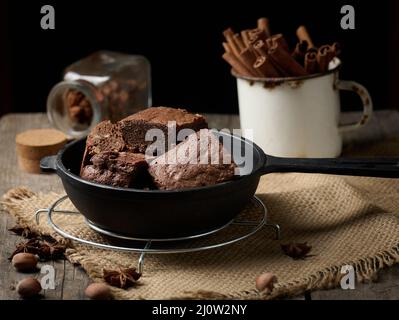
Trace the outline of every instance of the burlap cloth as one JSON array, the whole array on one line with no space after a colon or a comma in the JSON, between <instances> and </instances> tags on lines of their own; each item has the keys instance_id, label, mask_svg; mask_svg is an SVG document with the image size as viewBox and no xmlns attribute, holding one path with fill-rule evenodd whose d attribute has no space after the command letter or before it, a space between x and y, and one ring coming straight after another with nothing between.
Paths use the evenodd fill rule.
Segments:
<instances>
[{"instance_id":1,"label":"burlap cloth","mask_svg":"<svg viewBox=\"0 0 399 320\"><path fill-rule=\"evenodd\" d=\"M342 265L350 264L354 267L357 281L365 281L373 278L378 270L399 261L399 181L392 179L330 176L326 175L286 173L282 174L270 174L262 178L256 194L268 207L270 220L279 224L282 229L282 240L275 240L273 229L264 229L244 241L225 247L202 252L179 254L147 255L143 275L138 286L125 290L112 288L115 298L127 299L210 298L255 299L266 299L298 294L308 289L337 287L342 276L340 272ZM95 281L102 281L102 270L136 266L138 254L98 249L71 242L66 254L69 261L80 264ZM11 189L4 197L3 204L8 212L16 217L21 224L27 225L43 233L53 233L43 216L38 227L34 221L34 210L48 207L60 194L36 194L24 188ZM313 246L312 256L303 260L293 260L282 252L280 245L289 241L306 242ZM254 284L255 277L264 272L273 272L279 280L271 295L258 294ZM81 223L70 226L77 232L86 232Z\"/></svg>"}]
</instances>

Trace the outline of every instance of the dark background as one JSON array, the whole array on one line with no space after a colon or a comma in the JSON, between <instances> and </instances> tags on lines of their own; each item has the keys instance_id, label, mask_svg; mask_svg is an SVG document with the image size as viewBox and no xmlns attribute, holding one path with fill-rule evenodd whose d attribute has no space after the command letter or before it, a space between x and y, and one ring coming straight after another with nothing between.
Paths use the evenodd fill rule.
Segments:
<instances>
[{"instance_id":1,"label":"dark background","mask_svg":"<svg viewBox=\"0 0 399 320\"><path fill-rule=\"evenodd\" d=\"M341 43L343 66L340 78L359 81L368 88L374 100L375 108L394 108L399 105L398 98L398 33L399 7L396 1L248 1L241 2L223 1L187 1L183 2L161 1L68 1L58 2L49 0L45 2L1 1L0 6L0 115L9 112L45 111L45 101L50 88L61 79L62 70L71 63L99 49L103 49L142 54L148 57L152 64L154 105L181 106L195 111L228 113L237 112L235 81L230 74L228 65L222 60L222 31L229 26L236 30L255 27L257 18L263 16L270 17L272 33L284 33L291 44L295 42L295 30L301 24L306 24L316 45L337 41ZM340 7L345 4L354 5L356 13L356 30L342 30L340 26ZM40 25L40 7L46 3L55 7L56 30L41 30ZM353 109L361 103L346 93L343 102L345 110Z\"/></svg>"}]
</instances>

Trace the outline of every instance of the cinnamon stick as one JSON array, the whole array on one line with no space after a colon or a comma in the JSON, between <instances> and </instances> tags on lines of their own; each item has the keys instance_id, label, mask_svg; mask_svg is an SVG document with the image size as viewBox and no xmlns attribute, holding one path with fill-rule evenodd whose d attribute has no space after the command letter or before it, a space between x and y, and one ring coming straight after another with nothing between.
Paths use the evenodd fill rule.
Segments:
<instances>
[{"instance_id":1,"label":"cinnamon stick","mask_svg":"<svg viewBox=\"0 0 399 320\"><path fill-rule=\"evenodd\" d=\"M289 51L289 48L287 43L283 35L281 34L276 34L266 40L268 47L271 47L273 42L275 42L282 48L287 51Z\"/></svg>"},{"instance_id":2,"label":"cinnamon stick","mask_svg":"<svg viewBox=\"0 0 399 320\"><path fill-rule=\"evenodd\" d=\"M253 66L256 71L263 77L275 78L280 76L279 74L274 67L269 58L264 56L261 56L256 59L256 61Z\"/></svg>"},{"instance_id":3,"label":"cinnamon stick","mask_svg":"<svg viewBox=\"0 0 399 320\"><path fill-rule=\"evenodd\" d=\"M224 50L223 59L227 61L238 74L250 77L283 77L302 76L313 73L322 72L327 72L331 61L335 57L340 54L341 49L338 43L323 46L316 48L305 26L301 25L295 32L299 40L293 51L289 50L288 44L282 34L273 35L270 33L269 22L267 18L262 17L257 20L257 28L243 30L237 34L230 28L224 30L223 34L226 39L223 43Z\"/></svg>"},{"instance_id":4,"label":"cinnamon stick","mask_svg":"<svg viewBox=\"0 0 399 320\"><path fill-rule=\"evenodd\" d=\"M279 75L279 77L286 77L293 76L286 71L278 64L272 59L269 57L270 62Z\"/></svg>"},{"instance_id":5,"label":"cinnamon stick","mask_svg":"<svg viewBox=\"0 0 399 320\"><path fill-rule=\"evenodd\" d=\"M243 50L240 55L241 60L245 65L250 72L255 75L255 74L260 76L262 75L257 74L257 73L254 69L254 63L256 62L257 56L248 48L247 48Z\"/></svg>"},{"instance_id":6,"label":"cinnamon stick","mask_svg":"<svg viewBox=\"0 0 399 320\"><path fill-rule=\"evenodd\" d=\"M257 25L258 29L263 30L268 38L269 36L270 38L271 34L269 26L269 19L264 17L257 19Z\"/></svg>"},{"instance_id":7,"label":"cinnamon stick","mask_svg":"<svg viewBox=\"0 0 399 320\"><path fill-rule=\"evenodd\" d=\"M265 31L266 30L257 29L253 29L248 31L248 38L250 43L253 43L259 40L261 40L266 41L266 40L268 37Z\"/></svg>"},{"instance_id":8,"label":"cinnamon stick","mask_svg":"<svg viewBox=\"0 0 399 320\"><path fill-rule=\"evenodd\" d=\"M305 69L309 74L316 73L318 70L317 59L317 55L315 52L311 51L310 51L305 54L304 63Z\"/></svg>"},{"instance_id":9,"label":"cinnamon stick","mask_svg":"<svg viewBox=\"0 0 399 320\"><path fill-rule=\"evenodd\" d=\"M307 54L309 52L313 52L317 54L318 52L318 48L314 47L309 48L307 50Z\"/></svg>"},{"instance_id":10,"label":"cinnamon stick","mask_svg":"<svg viewBox=\"0 0 399 320\"><path fill-rule=\"evenodd\" d=\"M339 43L335 42L331 47L332 47L332 52L333 50L334 57L340 55L341 53L341 47Z\"/></svg>"},{"instance_id":11,"label":"cinnamon stick","mask_svg":"<svg viewBox=\"0 0 399 320\"><path fill-rule=\"evenodd\" d=\"M259 56L267 56L267 53L268 49L265 42L262 40L257 40L252 46Z\"/></svg>"},{"instance_id":12,"label":"cinnamon stick","mask_svg":"<svg viewBox=\"0 0 399 320\"><path fill-rule=\"evenodd\" d=\"M232 37L234 36L234 32L233 32L232 28L228 28L222 32L224 33L223 34L226 39L228 38L226 37Z\"/></svg>"},{"instance_id":13,"label":"cinnamon stick","mask_svg":"<svg viewBox=\"0 0 399 320\"><path fill-rule=\"evenodd\" d=\"M229 44L225 42L222 43L225 51L231 53L232 53L232 52L231 48Z\"/></svg>"},{"instance_id":14,"label":"cinnamon stick","mask_svg":"<svg viewBox=\"0 0 399 320\"><path fill-rule=\"evenodd\" d=\"M323 46L319 48L317 55L317 59L319 70L319 72L323 72L321 73L328 71L328 66L333 57L333 52L331 46L327 45L323 45Z\"/></svg>"},{"instance_id":15,"label":"cinnamon stick","mask_svg":"<svg viewBox=\"0 0 399 320\"><path fill-rule=\"evenodd\" d=\"M249 47L250 44L248 36L248 30L245 30L241 31L241 36L243 40L245 46L248 47Z\"/></svg>"},{"instance_id":16,"label":"cinnamon stick","mask_svg":"<svg viewBox=\"0 0 399 320\"><path fill-rule=\"evenodd\" d=\"M252 74L248 69L234 54L227 52L225 52L222 57L225 61L229 63L234 70L240 75L249 77L256 76L256 74Z\"/></svg>"},{"instance_id":17,"label":"cinnamon stick","mask_svg":"<svg viewBox=\"0 0 399 320\"><path fill-rule=\"evenodd\" d=\"M268 54L272 59L274 64L279 66L283 70L291 76L303 76L307 74L307 73L303 66L300 65L283 47L274 41L270 47L269 46Z\"/></svg>"},{"instance_id":18,"label":"cinnamon stick","mask_svg":"<svg viewBox=\"0 0 399 320\"><path fill-rule=\"evenodd\" d=\"M308 42L306 41L302 41L297 43L295 48L291 55L298 63L303 64L304 62L305 55L307 51L308 46Z\"/></svg>"},{"instance_id":19,"label":"cinnamon stick","mask_svg":"<svg viewBox=\"0 0 399 320\"><path fill-rule=\"evenodd\" d=\"M232 29L231 28L227 28L223 33L224 36L231 49L231 51L238 59L240 54L240 49L234 39L234 33Z\"/></svg>"},{"instance_id":20,"label":"cinnamon stick","mask_svg":"<svg viewBox=\"0 0 399 320\"><path fill-rule=\"evenodd\" d=\"M309 42L308 43L308 47L310 48L314 47L314 46L313 42L305 26L301 25L302 26L299 26L296 32L298 38L300 42L305 41Z\"/></svg>"},{"instance_id":21,"label":"cinnamon stick","mask_svg":"<svg viewBox=\"0 0 399 320\"><path fill-rule=\"evenodd\" d=\"M239 49L240 52L246 48L246 45L245 47L244 43L241 38L240 34L234 34L233 39L235 43Z\"/></svg>"}]
</instances>

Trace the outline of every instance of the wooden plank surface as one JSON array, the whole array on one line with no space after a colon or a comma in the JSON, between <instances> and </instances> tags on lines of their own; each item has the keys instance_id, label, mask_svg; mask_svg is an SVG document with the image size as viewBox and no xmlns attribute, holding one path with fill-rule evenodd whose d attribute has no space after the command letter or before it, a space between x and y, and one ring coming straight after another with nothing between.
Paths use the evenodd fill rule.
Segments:
<instances>
[{"instance_id":1,"label":"wooden plank surface","mask_svg":"<svg viewBox=\"0 0 399 320\"><path fill-rule=\"evenodd\" d=\"M40 175L23 173L18 169L14 143L16 134L25 130L33 128L44 128L50 126L45 115L41 114L9 114L0 119L0 144L1 148L0 167L0 196L13 187L23 185L35 191L41 191L46 192L51 191L62 192L62 185L57 176L52 174ZM4 212L0 211L0 241L1 245L0 250L0 299L18 299L18 295L14 289L19 280L22 279L28 275L16 272L11 265L8 258L15 248L16 245L24 239L6 230L14 225L14 219ZM54 266L56 275L56 286L55 290L46 290L43 294L46 299L84 299L84 288L91 282L82 268L75 266L64 260L53 262L44 262ZM42 277L40 273L34 273L29 276Z\"/></svg>"},{"instance_id":2,"label":"wooden plank surface","mask_svg":"<svg viewBox=\"0 0 399 320\"><path fill-rule=\"evenodd\" d=\"M0 119L0 146L1 150L0 163L0 196L10 189L14 187L23 185L35 191L47 192L52 191L60 192L63 188L57 176L52 174L40 175L23 173L18 169L14 141L17 133L28 129L50 127L46 115L41 113L35 114L12 114L6 115ZM356 289L346 291L338 289L308 293L296 298L328 299L399 299L399 266L382 271L379 282L375 283L358 285ZM27 275L15 272L7 259L14 249L16 244L22 241L21 237L11 234L7 229L14 225L13 219L7 214L0 210L0 271L0 299L14 299L18 298L14 289L17 282ZM66 261L52 262L56 272L56 289L44 292L45 299L85 299L83 292L90 280L80 267L73 265ZM345 135L344 140L346 145L371 143L370 142L399 136L399 113L394 111L381 111L376 113L368 125L360 130ZM207 117L210 127L217 128L239 128L239 120L237 115L228 115L208 114ZM349 123L359 118L359 113L348 113L343 116L343 123Z\"/></svg>"}]
</instances>

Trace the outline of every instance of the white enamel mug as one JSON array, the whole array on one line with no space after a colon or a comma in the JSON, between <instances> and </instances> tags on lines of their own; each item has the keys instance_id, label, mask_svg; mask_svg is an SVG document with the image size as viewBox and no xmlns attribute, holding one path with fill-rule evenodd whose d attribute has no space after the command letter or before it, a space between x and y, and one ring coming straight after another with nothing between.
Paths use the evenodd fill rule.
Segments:
<instances>
[{"instance_id":1,"label":"white enamel mug","mask_svg":"<svg viewBox=\"0 0 399 320\"><path fill-rule=\"evenodd\" d=\"M241 129L252 129L251 136L254 142L262 148L266 154L282 157L317 158L336 157L340 155L342 148L342 132L355 130L365 125L372 115L373 106L371 98L366 88L356 82L339 80L338 74L340 63L339 59L335 58L330 64L328 73L291 78L267 78L263 79L242 77L232 72L237 79L237 86ZM357 123L341 126L339 124L340 108L339 90L353 91L359 95L363 104L363 115ZM243 130L244 137L247 130Z\"/></svg>"}]
</instances>

